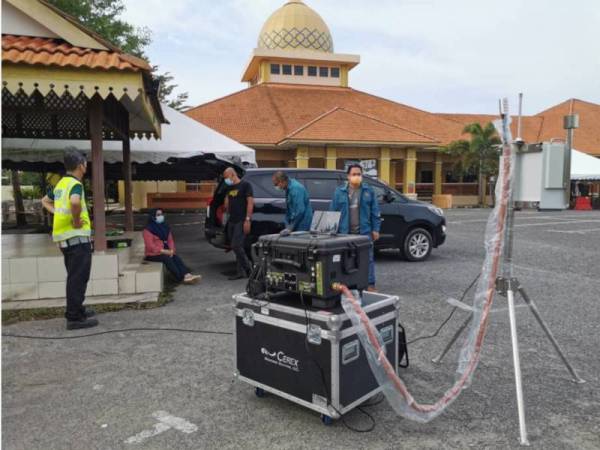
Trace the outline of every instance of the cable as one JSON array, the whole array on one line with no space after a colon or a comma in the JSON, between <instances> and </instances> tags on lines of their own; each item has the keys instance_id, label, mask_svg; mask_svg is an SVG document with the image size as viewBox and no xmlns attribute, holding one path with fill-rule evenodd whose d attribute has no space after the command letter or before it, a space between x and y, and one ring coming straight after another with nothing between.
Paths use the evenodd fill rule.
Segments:
<instances>
[{"instance_id":1,"label":"cable","mask_svg":"<svg viewBox=\"0 0 600 450\"><path fill-rule=\"evenodd\" d=\"M185 329L177 328L164 328L144 327L142 328L130 328L109 330L81 335L65 336L41 336L23 335L7 333L3 333L1 337L22 338L26 339L49 340L62 340L75 339L96 336L114 333L141 331L158 331L179 332L203 334L226 335L233 335L233 332L227 332L204 330Z\"/></svg>"},{"instance_id":2,"label":"cable","mask_svg":"<svg viewBox=\"0 0 600 450\"><path fill-rule=\"evenodd\" d=\"M432 338L436 337L443 328L450 320L458 308L457 306L454 306L450 313L437 329L432 335L427 335L418 337L406 343L407 346L414 343L418 341ZM469 291L475 284L481 275L479 273L473 280L463 293L460 299L461 303L463 301Z\"/></svg>"}]
</instances>

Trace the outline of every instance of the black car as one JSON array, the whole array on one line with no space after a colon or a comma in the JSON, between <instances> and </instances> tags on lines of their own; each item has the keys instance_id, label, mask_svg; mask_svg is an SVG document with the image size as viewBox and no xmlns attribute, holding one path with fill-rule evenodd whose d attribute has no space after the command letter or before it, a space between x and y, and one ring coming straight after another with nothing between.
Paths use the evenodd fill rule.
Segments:
<instances>
[{"instance_id":1,"label":"black car","mask_svg":"<svg viewBox=\"0 0 600 450\"><path fill-rule=\"evenodd\" d=\"M380 238L375 244L375 250L390 249L399 249L402 256L410 261L423 261L428 257L432 249L444 243L446 236L446 222L442 210L427 203L409 199L397 191L375 179L365 176L362 180L372 186L379 200L382 220ZM255 206L252 221L251 232L247 239L248 249L261 235L277 233L283 228L286 206L285 193L274 188L272 182L272 175L277 169L273 168L263 169L238 169L238 173L253 186ZM281 169L303 184L309 192L313 210L328 210L335 189L347 180L346 173L341 171L318 169ZM207 209L205 228L206 239L213 245L220 248L226 247L223 224L223 202L228 187L220 180Z\"/></svg>"}]
</instances>

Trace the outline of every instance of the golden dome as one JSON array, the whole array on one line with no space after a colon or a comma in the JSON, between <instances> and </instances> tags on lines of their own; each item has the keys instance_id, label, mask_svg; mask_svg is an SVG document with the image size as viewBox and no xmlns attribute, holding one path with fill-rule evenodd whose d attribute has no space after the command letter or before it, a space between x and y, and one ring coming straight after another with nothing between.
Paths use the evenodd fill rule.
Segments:
<instances>
[{"instance_id":1,"label":"golden dome","mask_svg":"<svg viewBox=\"0 0 600 450\"><path fill-rule=\"evenodd\" d=\"M270 49L307 49L333 53L333 40L328 27L318 13L299 0L291 0L278 9L267 19L260 32L258 40L258 47Z\"/></svg>"}]
</instances>

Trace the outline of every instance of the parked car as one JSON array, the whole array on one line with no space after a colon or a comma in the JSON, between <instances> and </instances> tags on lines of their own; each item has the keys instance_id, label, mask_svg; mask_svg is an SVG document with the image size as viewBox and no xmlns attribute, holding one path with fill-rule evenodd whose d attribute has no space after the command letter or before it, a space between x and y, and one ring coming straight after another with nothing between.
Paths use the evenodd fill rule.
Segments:
<instances>
[{"instance_id":1,"label":"parked car","mask_svg":"<svg viewBox=\"0 0 600 450\"><path fill-rule=\"evenodd\" d=\"M444 243L446 236L446 221L442 210L430 204L410 199L376 179L364 177L364 181L372 186L376 193L380 204L382 222L380 238L375 244L375 250L392 249L399 249L402 256L409 261L422 261L428 258L433 249ZM238 173L253 186L255 206L252 221L251 231L247 239L248 247L257 241L260 235L278 233L283 227L286 205L285 192L276 190L272 184L272 174L279 169L271 168L261 169L238 169ZM313 210L328 210L334 192L337 186L346 181L346 173L341 171L318 169L285 169L286 173L301 182L310 193ZM226 247L223 224L223 204L227 186L220 180L208 205L205 226L205 238L213 245L220 248Z\"/></svg>"}]
</instances>

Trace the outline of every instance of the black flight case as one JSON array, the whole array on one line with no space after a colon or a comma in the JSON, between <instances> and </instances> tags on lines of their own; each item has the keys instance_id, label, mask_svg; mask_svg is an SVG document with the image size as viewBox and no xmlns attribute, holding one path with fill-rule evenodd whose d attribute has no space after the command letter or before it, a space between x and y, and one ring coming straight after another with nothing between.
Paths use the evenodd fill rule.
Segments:
<instances>
[{"instance_id":1,"label":"black flight case","mask_svg":"<svg viewBox=\"0 0 600 450\"><path fill-rule=\"evenodd\" d=\"M284 291L300 293L314 306L323 307L332 307L338 303L339 293L331 288L334 281L341 283L352 289L366 289L368 285L369 250L372 244L368 236L356 235L337 235L309 232L295 232L288 236L281 236L277 234L261 236L254 248L258 262L263 268L266 289L270 291Z\"/></svg>"},{"instance_id":2,"label":"black flight case","mask_svg":"<svg viewBox=\"0 0 600 450\"><path fill-rule=\"evenodd\" d=\"M236 362L235 377L255 387L256 396L262 397L267 391L320 413L324 423L328 424L380 392L380 388L371 371L355 327L339 305L331 309L304 308L297 295L269 301L249 298L246 293L234 295ZM385 344L387 357L396 368L398 363L398 297L379 293L362 292L362 306L379 331Z\"/></svg>"}]
</instances>

